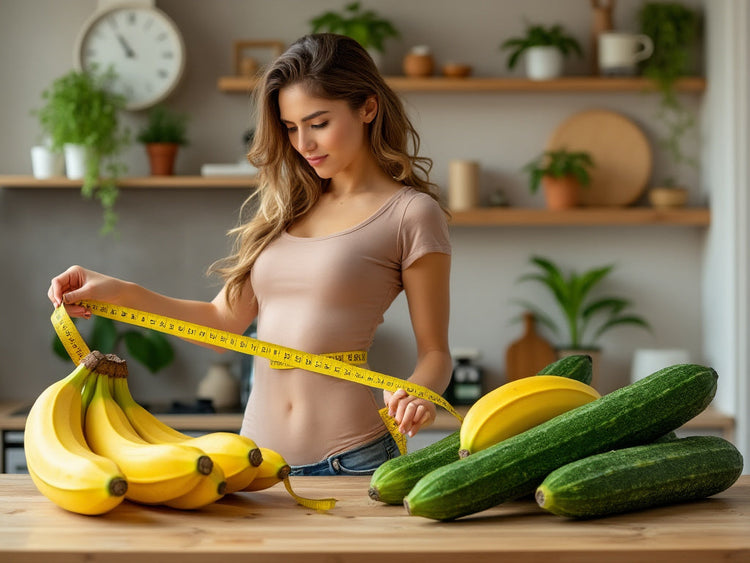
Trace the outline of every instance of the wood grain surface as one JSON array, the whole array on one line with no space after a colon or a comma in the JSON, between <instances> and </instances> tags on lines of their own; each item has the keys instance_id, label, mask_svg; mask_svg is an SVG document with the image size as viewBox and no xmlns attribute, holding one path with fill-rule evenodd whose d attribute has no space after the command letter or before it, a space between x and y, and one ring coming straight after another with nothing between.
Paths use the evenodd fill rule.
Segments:
<instances>
[{"instance_id":1,"label":"wood grain surface","mask_svg":"<svg viewBox=\"0 0 750 563\"><path fill-rule=\"evenodd\" d=\"M552 150L566 149L570 151L584 151L589 153L593 160L594 166L590 172L591 184L580 191L581 202L585 206L620 206L629 205L637 201L646 188L651 174L652 164L652 152L647 137L635 123L621 114L612 111L595 109L579 112L569 117L554 130L548 142L547 149Z\"/></svg>"},{"instance_id":2,"label":"wood grain surface","mask_svg":"<svg viewBox=\"0 0 750 563\"><path fill-rule=\"evenodd\" d=\"M312 497L335 496L340 502L328 513L317 513L295 504L281 485L260 493L241 493L228 496L203 510L190 512L125 503L104 516L90 517L64 512L38 493L28 476L0 475L0 562L132 562L187 563L199 561L273 563L300 561L308 563L337 562L373 563L392 562L441 563L507 561L527 563L550 562L650 562L709 563L721 561L750 561L750 476L744 476L730 489L707 500L589 521L573 521L545 513L530 499L512 502L454 522L439 522L407 515L403 507L382 505L366 496L370 477L292 477L292 485L299 494Z\"/></svg>"}]
</instances>

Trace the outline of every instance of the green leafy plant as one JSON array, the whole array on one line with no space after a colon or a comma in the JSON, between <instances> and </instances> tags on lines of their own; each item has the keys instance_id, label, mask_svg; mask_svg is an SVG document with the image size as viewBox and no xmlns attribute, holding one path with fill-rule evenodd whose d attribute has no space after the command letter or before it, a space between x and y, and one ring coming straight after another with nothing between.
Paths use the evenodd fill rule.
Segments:
<instances>
[{"instance_id":1,"label":"green leafy plant","mask_svg":"<svg viewBox=\"0 0 750 563\"><path fill-rule=\"evenodd\" d=\"M171 110L163 105L157 105L150 110L148 114L148 120L145 126L139 130L137 137L138 141L145 144L152 143L170 143L180 145L188 145L187 132L187 124L188 118L186 114L182 114Z\"/></svg>"},{"instance_id":2,"label":"green leafy plant","mask_svg":"<svg viewBox=\"0 0 750 563\"><path fill-rule=\"evenodd\" d=\"M366 49L373 49L379 52L384 52L384 41L390 37L398 37L399 33L392 23L371 10L365 10L361 8L360 2L353 2L346 5L342 11L327 11L311 20L312 33L326 32L339 34L347 36L357 41Z\"/></svg>"},{"instance_id":3,"label":"green leafy plant","mask_svg":"<svg viewBox=\"0 0 750 563\"><path fill-rule=\"evenodd\" d=\"M524 166L523 170L529 173L529 189L533 194L537 191L544 176L551 176L557 178L568 176L574 176L581 186L588 186L590 182L589 169L594 168L594 162L589 153L581 151L570 151L564 149L546 151Z\"/></svg>"},{"instance_id":4,"label":"green leafy plant","mask_svg":"<svg viewBox=\"0 0 750 563\"><path fill-rule=\"evenodd\" d=\"M42 94L44 105L36 113L43 131L49 137L53 150L60 150L67 143L83 145L87 151L86 167L82 187L84 197L98 199L104 210L103 233L113 232L117 217L113 209L118 193L116 178L126 170L126 166L117 160L118 153L130 143L129 131L119 128L119 113L125 106L125 98L109 89L118 76L111 68L101 74L95 70L89 71L71 71L55 80Z\"/></svg>"},{"instance_id":5,"label":"green leafy plant","mask_svg":"<svg viewBox=\"0 0 750 563\"><path fill-rule=\"evenodd\" d=\"M561 25L555 25L546 27L542 25L528 25L524 36L511 38L503 42L500 46L500 50L511 50L507 62L507 68L513 69L524 52L533 47L548 46L555 47L566 57L573 53L577 53L579 57L583 57L583 52L579 43L576 39L567 33Z\"/></svg>"},{"instance_id":6,"label":"green leafy plant","mask_svg":"<svg viewBox=\"0 0 750 563\"><path fill-rule=\"evenodd\" d=\"M665 126L667 131L666 136L661 139L661 144L669 154L676 165L684 163L697 167L697 159L686 154L682 148L682 139L695 125L695 118L691 112L685 108L678 98L675 85L679 78L687 74L691 63L690 52L699 34L699 17L696 12L676 2L645 2L638 14L640 31L652 39L654 46L653 54L640 65L644 76L654 81L661 95L660 107L657 117ZM668 184L674 181L669 179Z\"/></svg>"},{"instance_id":7,"label":"green leafy plant","mask_svg":"<svg viewBox=\"0 0 750 563\"><path fill-rule=\"evenodd\" d=\"M116 353L121 342L124 343L128 356L144 365L150 372L154 374L168 366L173 362L175 354L172 345L161 333L146 329L130 329L118 331L115 321L108 318L95 316L92 321L91 331L85 339L90 349L99 351L103 353ZM52 345L54 353L64 360L69 362L70 358L61 341L55 333ZM73 323L77 324L77 319L73 319Z\"/></svg>"},{"instance_id":8,"label":"green leafy plant","mask_svg":"<svg viewBox=\"0 0 750 563\"><path fill-rule=\"evenodd\" d=\"M547 258L532 255L530 262L538 268L537 272L526 274L518 278L519 282L531 281L541 284L554 298L567 330L567 341L563 347L573 349L595 349L597 340L606 332L615 327L623 325L636 325L650 330L650 325L640 316L626 311L632 305L629 300L614 296L594 297L590 294L613 270L613 265L596 267L581 273L572 270L566 277L560 267ZM537 303L524 300L515 301L525 309L534 313L537 320L554 334L559 336L561 332L558 322L540 308Z\"/></svg>"}]
</instances>

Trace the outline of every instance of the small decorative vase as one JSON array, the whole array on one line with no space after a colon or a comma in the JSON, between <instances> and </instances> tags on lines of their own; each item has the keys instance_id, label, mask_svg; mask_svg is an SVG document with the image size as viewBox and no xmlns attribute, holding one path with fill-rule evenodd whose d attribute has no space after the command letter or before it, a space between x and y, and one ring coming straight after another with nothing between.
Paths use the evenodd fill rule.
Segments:
<instances>
[{"instance_id":1,"label":"small decorative vase","mask_svg":"<svg viewBox=\"0 0 750 563\"><path fill-rule=\"evenodd\" d=\"M427 77L433 74L434 70L434 61L428 46L414 46L411 50L403 59L403 70L405 75L411 77Z\"/></svg>"},{"instance_id":2,"label":"small decorative vase","mask_svg":"<svg viewBox=\"0 0 750 563\"><path fill-rule=\"evenodd\" d=\"M547 208L553 210L560 210L573 208L578 206L580 197L580 183L572 176L565 176L560 178L556 178L551 176L545 176L542 180Z\"/></svg>"},{"instance_id":3,"label":"small decorative vase","mask_svg":"<svg viewBox=\"0 0 750 563\"><path fill-rule=\"evenodd\" d=\"M86 169L86 163L88 152L87 147L83 145L68 143L63 146L64 151L65 167L67 179L80 179L84 178Z\"/></svg>"},{"instance_id":4,"label":"small decorative vase","mask_svg":"<svg viewBox=\"0 0 750 563\"><path fill-rule=\"evenodd\" d=\"M210 366L205 376L201 381L198 387L197 394L197 399L210 399L215 409L220 410L224 410L229 409L238 405L240 400L240 390L239 383L235 377L231 374L230 363L218 362Z\"/></svg>"},{"instance_id":5,"label":"small decorative vase","mask_svg":"<svg viewBox=\"0 0 750 563\"><path fill-rule=\"evenodd\" d=\"M147 143L146 148L150 165L151 175L156 176L169 176L174 174L174 166L179 145L172 143Z\"/></svg>"},{"instance_id":6,"label":"small decorative vase","mask_svg":"<svg viewBox=\"0 0 750 563\"><path fill-rule=\"evenodd\" d=\"M563 72L563 58L562 54L556 47L550 46L539 46L529 48L526 53L526 58L525 58L527 77L532 80L549 80L561 76Z\"/></svg>"}]
</instances>

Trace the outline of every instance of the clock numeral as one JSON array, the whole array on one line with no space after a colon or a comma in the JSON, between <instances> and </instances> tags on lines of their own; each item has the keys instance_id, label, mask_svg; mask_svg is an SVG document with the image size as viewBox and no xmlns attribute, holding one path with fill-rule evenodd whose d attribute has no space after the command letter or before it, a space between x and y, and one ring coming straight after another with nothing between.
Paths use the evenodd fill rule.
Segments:
<instances>
[{"instance_id":1,"label":"clock numeral","mask_svg":"<svg viewBox=\"0 0 750 563\"><path fill-rule=\"evenodd\" d=\"M114 17L111 17L106 20L109 26L114 30L118 30L119 26L118 23Z\"/></svg>"},{"instance_id":2,"label":"clock numeral","mask_svg":"<svg viewBox=\"0 0 750 563\"><path fill-rule=\"evenodd\" d=\"M167 59L173 59L174 57L174 53L171 51L166 51L162 52L162 58Z\"/></svg>"},{"instance_id":3,"label":"clock numeral","mask_svg":"<svg viewBox=\"0 0 750 563\"><path fill-rule=\"evenodd\" d=\"M156 37L157 40L160 41L164 41L169 38L168 37L167 33L163 32L160 32Z\"/></svg>"},{"instance_id":4,"label":"clock numeral","mask_svg":"<svg viewBox=\"0 0 750 563\"><path fill-rule=\"evenodd\" d=\"M162 79L167 79L169 76L169 72L163 69L158 69L157 72L157 76Z\"/></svg>"},{"instance_id":5,"label":"clock numeral","mask_svg":"<svg viewBox=\"0 0 750 563\"><path fill-rule=\"evenodd\" d=\"M148 18L145 22L144 27L143 25L144 30L148 30L153 26L154 20L153 18Z\"/></svg>"},{"instance_id":6,"label":"clock numeral","mask_svg":"<svg viewBox=\"0 0 750 563\"><path fill-rule=\"evenodd\" d=\"M137 13L134 11L132 11L127 13L127 20L128 24L133 25L137 24Z\"/></svg>"}]
</instances>

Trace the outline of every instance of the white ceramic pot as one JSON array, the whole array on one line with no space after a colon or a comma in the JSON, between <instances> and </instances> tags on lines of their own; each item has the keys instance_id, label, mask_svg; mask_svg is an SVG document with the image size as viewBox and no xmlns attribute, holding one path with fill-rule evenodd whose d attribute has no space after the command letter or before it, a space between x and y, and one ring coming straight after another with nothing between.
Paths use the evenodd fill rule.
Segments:
<instances>
[{"instance_id":1,"label":"white ceramic pot","mask_svg":"<svg viewBox=\"0 0 750 563\"><path fill-rule=\"evenodd\" d=\"M64 145L65 166L66 174L69 179L82 179L85 175L86 168L87 148L82 145L68 143Z\"/></svg>"},{"instance_id":2,"label":"white ceramic pot","mask_svg":"<svg viewBox=\"0 0 750 563\"><path fill-rule=\"evenodd\" d=\"M63 176L64 174L64 161L61 153L52 151L49 147L40 145L31 148L32 173L35 178L40 179Z\"/></svg>"},{"instance_id":3,"label":"white ceramic pot","mask_svg":"<svg viewBox=\"0 0 750 563\"><path fill-rule=\"evenodd\" d=\"M561 76L563 72L564 61L562 53L556 47L550 46L539 46L530 48L526 51L525 58L527 77L532 80L547 80Z\"/></svg>"}]
</instances>

